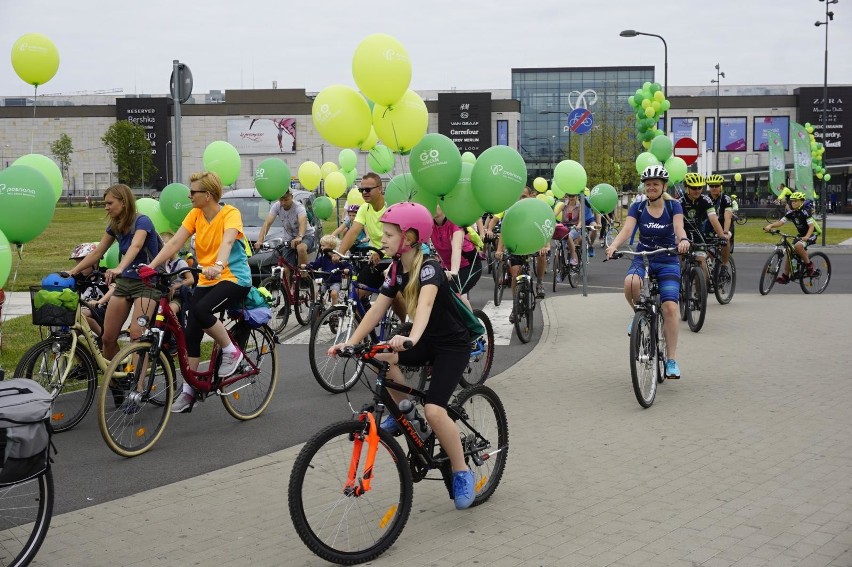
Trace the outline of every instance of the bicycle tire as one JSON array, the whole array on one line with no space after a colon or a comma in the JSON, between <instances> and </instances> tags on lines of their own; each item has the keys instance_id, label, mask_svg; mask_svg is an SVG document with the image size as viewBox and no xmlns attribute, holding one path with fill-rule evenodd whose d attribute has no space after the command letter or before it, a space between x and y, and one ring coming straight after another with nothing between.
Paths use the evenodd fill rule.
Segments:
<instances>
[{"instance_id":1,"label":"bicycle tire","mask_svg":"<svg viewBox=\"0 0 852 567\"><path fill-rule=\"evenodd\" d=\"M569 282L571 288L576 288L580 280L580 264L581 258L578 252L578 264L574 265L568 264L567 271L567 278Z\"/></svg>"},{"instance_id":2,"label":"bicycle tire","mask_svg":"<svg viewBox=\"0 0 852 567\"><path fill-rule=\"evenodd\" d=\"M291 519L297 533L305 545L315 554L325 560L344 565L363 563L379 556L393 545L407 523L411 512L413 496L413 482L409 463L403 450L390 434L378 428L379 446L371 472L371 489L356 497L343 490L352 461L355 438L362 438L366 426L364 422L350 419L330 425L316 434L306 442L294 462L288 486L288 505ZM361 448L357 482L363 478L368 445L365 438Z\"/></svg>"},{"instance_id":3,"label":"bicycle tire","mask_svg":"<svg viewBox=\"0 0 852 567\"><path fill-rule=\"evenodd\" d=\"M493 361L494 353L494 333L492 325L487 315L481 309L474 309L473 312L477 317L485 328L486 332L483 336L477 337L472 343L472 350L468 365L465 370L460 380L460 385L465 388L481 384L488 378Z\"/></svg>"},{"instance_id":4,"label":"bicycle tire","mask_svg":"<svg viewBox=\"0 0 852 567\"><path fill-rule=\"evenodd\" d=\"M768 223L772 223L780 219L782 215L778 207L773 207L768 210L765 216L765 218Z\"/></svg>"},{"instance_id":5,"label":"bicycle tire","mask_svg":"<svg viewBox=\"0 0 852 567\"><path fill-rule=\"evenodd\" d=\"M315 291L313 281L309 278L295 278L294 288L294 295L295 299L294 312L297 322L303 326L308 326L311 322L310 312L311 306L315 300Z\"/></svg>"},{"instance_id":6,"label":"bicycle tire","mask_svg":"<svg viewBox=\"0 0 852 567\"><path fill-rule=\"evenodd\" d=\"M687 321L688 298L687 291L689 287L689 272L694 269L693 265L690 263L681 263L681 279L679 289L679 300L678 302L680 321Z\"/></svg>"},{"instance_id":7,"label":"bicycle tire","mask_svg":"<svg viewBox=\"0 0 852 567\"><path fill-rule=\"evenodd\" d=\"M275 334L279 334L283 331L289 321L290 311L290 302L286 291L283 287L280 278L270 276L261 281L260 287L264 287L269 291L272 296L272 302L270 306L272 311L272 317L269 322L269 326Z\"/></svg>"},{"instance_id":8,"label":"bicycle tire","mask_svg":"<svg viewBox=\"0 0 852 567\"><path fill-rule=\"evenodd\" d=\"M515 331L522 343L528 343L532 337L533 324L535 320L533 313L533 309L530 309L530 295L532 292L529 281L524 277L515 286L515 297L514 301L515 317Z\"/></svg>"},{"instance_id":9,"label":"bicycle tire","mask_svg":"<svg viewBox=\"0 0 852 567\"><path fill-rule=\"evenodd\" d=\"M630 360L631 378L634 394L639 404L644 408L649 408L653 404L657 389L657 381L658 363L653 342L651 321L647 312L639 309L634 316L630 338Z\"/></svg>"},{"instance_id":10,"label":"bicycle tire","mask_svg":"<svg viewBox=\"0 0 852 567\"><path fill-rule=\"evenodd\" d=\"M720 261L716 262L713 273L714 283L714 294L718 303L724 305L729 304L733 297L736 287L736 267L734 257L730 255L728 265L728 270L729 274L727 278L722 278L720 273L722 265Z\"/></svg>"},{"instance_id":11,"label":"bicycle tire","mask_svg":"<svg viewBox=\"0 0 852 567\"><path fill-rule=\"evenodd\" d=\"M618 235L619 229L614 227L609 228L604 236L605 247L611 246L613 241L614 241L616 236Z\"/></svg>"},{"instance_id":12,"label":"bicycle tire","mask_svg":"<svg viewBox=\"0 0 852 567\"><path fill-rule=\"evenodd\" d=\"M802 291L807 294L821 294L828 286L831 276L831 264L827 255L821 252L814 252L809 255L809 259L813 263L817 276L812 276L808 275L806 267L802 267L802 276L799 281Z\"/></svg>"},{"instance_id":13,"label":"bicycle tire","mask_svg":"<svg viewBox=\"0 0 852 567\"><path fill-rule=\"evenodd\" d=\"M502 300L503 293L505 286L505 279L506 277L505 272L506 268L505 263L502 259L495 265L494 276L495 284L493 297L495 306L499 306Z\"/></svg>"},{"instance_id":14,"label":"bicycle tire","mask_svg":"<svg viewBox=\"0 0 852 567\"><path fill-rule=\"evenodd\" d=\"M155 379L151 387L152 398L143 402L137 391L137 385L140 381L146 387L151 370L147 368L144 377L139 374L140 369L147 367L153 345L149 342L130 343L120 350L107 367L98 395L98 423L101 434L108 447L117 454L124 457L133 457L148 451L161 436L169 420L174 394L174 381L168 359L163 351L157 351L157 362L154 369ZM114 391L121 391L121 405L113 395ZM146 361L140 364L135 358L140 355ZM157 368L162 369L162 374L157 374ZM113 379L116 374L120 376Z\"/></svg>"},{"instance_id":15,"label":"bicycle tire","mask_svg":"<svg viewBox=\"0 0 852 567\"><path fill-rule=\"evenodd\" d=\"M84 419L95 399L97 388L97 367L91 355L79 341L73 353L70 352L72 339L70 335L51 337L37 343L24 353L15 370L14 376L34 379L52 395L50 422L54 431L58 433L72 429ZM58 380L70 361L72 365L65 382L61 385Z\"/></svg>"},{"instance_id":16,"label":"bicycle tire","mask_svg":"<svg viewBox=\"0 0 852 567\"><path fill-rule=\"evenodd\" d=\"M689 276L689 284L687 298L687 322L691 331L695 333L699 332L703 326L706 315L707 303L707 286L705 277L702 269L698 268L691 268Z\"/></svg>"},{"instance_id":17,"label":"bicycle tire","mask_svg":"<svg viewBox=\"0 0 852 567\"><path fill-rule=\"evenodd\" d=\"M735 218L735 223L742 226L742 225L746 225L748 221L747 215L743 213L737 213L736 217Z\"/></svg>"},{"instance_id":18,"label":"bicycle tire","mask_svg":"<svg viewBox=\"0 0 852 567\"><path fill-rule=\"evenodd\" d=\"M562 245L561 241L555 241L555 245L552 254L552 290L555 294L557 290L557 284L563 272L562 265L563 260L562 253Z\"/></svg>"},{"instance_id":19,"label":"bicycle tire","mask_svg":"<svg viewBox=\"0 0 852 567\"><path fill-rule=\"evenodd\" d=\"M346 342L361 320L360 314L354 308L344 305L340 305L329 308L325 311L311 329L309 344L309 361L312 373L315 379L322 388L332 393L342 393L351 389L357 382L363 368L363 364L340 357L332 357L327 355L327 350L335 344Z\"/></svg>"},{"instance_id":20,"label":"bicycle tire","mask_svg":"<svg viewBox=\"0 0 852 567\"><path fill-rule=\"evenodd\" d=\"M258 373L247 376L227 386L220 391L220 398L226 411L234 418L244 421L256 418L267 408L275 391L278 379L278 357L274 333L268 327L250 328L246 339L240 342L239 346L245 357L250 359L253 364L258 367ZM238 324L248 325L243 322Z\"/></svg>"},{"instance_id":21,"label":"bicycle tire","mask_svg":"<svg viewBox=\"0 0 852 567\"><path fill-rule=\"evenodd\" d=\"M780 272L784 257L784 253L776 249L770 256L765 263L761 273L761 278L759 284L759 291L761 295L768 295L773 287Z\"/></svg>"},{"instance_id":22,"label":"bicycle tire","mask_svg":"<svg viewBox=\"0 0 852 567\"><path fill-rule=\"evenodd\" d=\"M52 469L48 469L35 477L22 482L1 486L0 491L0 548L0 560L5 567L23 567L30 564L39 550L48 532L52 518L55 496ZM30 529L28 537L25 530Z\"/></svg>"},{"instance_id":23,"label":"bicycle tire","mask_svg":"<svg viewBox=\"0 0 852 567\"><path fill-rule=\"evenodd\" d=\"M465 459L474 476L475 497L471 507L479 506L490 498L498 486L504 473L508 455L509 431L506 412L501 400L491 388L483 385L478 385L461 391L450 404L451 412L460 431L464 452L476 450L480 457L485 453L494 453L479 466L470 455L466 455ZM484 438L477 440L474 430ZM444 474L451 473L448 464ZM455 415L459 415L464 419L455 419ZM466 420L473 430L465 424ZM496 434L496 439L489 437Z\"/></svg>"},{"instance_id":24,"label":"bicycle tire","mask_svg":"<svg viewBox=\"0 0 852 567\"><path fill-rule=\"evenodd\" d=\"M656 363L657 380L658 384L664 383L666 380L665 367L667 359L667 344L664 331L664 316L660 305L657 305L657 332Z\"/></svg>"}]
</instances>

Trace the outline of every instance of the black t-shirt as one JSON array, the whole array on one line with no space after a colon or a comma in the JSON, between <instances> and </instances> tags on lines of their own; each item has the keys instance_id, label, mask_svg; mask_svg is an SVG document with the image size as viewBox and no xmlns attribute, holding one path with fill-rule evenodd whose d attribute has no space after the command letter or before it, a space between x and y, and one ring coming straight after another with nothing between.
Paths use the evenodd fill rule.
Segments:
<instances>
[{"instance_id":1,"label":"black t-shirt","mask_svg":"<svg viewBox=\"0 0 852 567\"><path fill-rule=\"evenodd\" d=\"M693 201L687 195L679 199L684 212L684 226L691 241L695 234L701 232L701 228L707 219L709 214L715 214L715 209L712 201L708 195L702 194L699 198Z\"/></svg>"},{"instance_id":2,"label":"black t-shirt","mask_svg":"<svg viewBox=\"0 0 852 567\"><path fill-rule=\"evenodd\" d=\"M433 347L441 347L451 350L464 350L470 348L470 339L468 330L460 320L452 298L449 283L439 261L433 258L426 258L422 263L419 276L421 288L427 285L436 285L438 289L428 322L422 338L428 339ZM395 283L390 281L390 275L386 276L380 291L382 295L393 298L398 292L402 292L409 280L409 273L402 273L402 266L401 261L397 266ZM387 273L393 272L393 267Z\"/></svg>"},{"instance_id":3,"label":"black t-shirt","mask_svg":"<svg viewBox=\"0 0 852 567\"><path fill-rule=\"evenodd\" d=\"M801 208L788 211L783 218L783 220L792 222L798 231L798 236L802 237L807 234L809 224L813 224L812 215L803 207Z\"/></svg>"}]
</instances>

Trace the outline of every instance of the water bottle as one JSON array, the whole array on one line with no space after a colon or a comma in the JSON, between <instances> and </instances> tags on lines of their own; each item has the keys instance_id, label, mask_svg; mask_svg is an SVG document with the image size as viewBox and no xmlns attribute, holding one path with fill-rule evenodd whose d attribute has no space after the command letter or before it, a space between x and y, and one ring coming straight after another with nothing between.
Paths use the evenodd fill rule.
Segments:
<instances>
[{"instance_id":1,"label":"water bottle","mask_svg":"<svg viewBox=\"0 0 852 567\"><path fill-rule=\"evenodd\" d=\"M420 416L415 405L408 398L399 403L399 408L405 416L421 439L426 440L431 434L431 429L424 418Z\"/></svg>"}]
</instances>

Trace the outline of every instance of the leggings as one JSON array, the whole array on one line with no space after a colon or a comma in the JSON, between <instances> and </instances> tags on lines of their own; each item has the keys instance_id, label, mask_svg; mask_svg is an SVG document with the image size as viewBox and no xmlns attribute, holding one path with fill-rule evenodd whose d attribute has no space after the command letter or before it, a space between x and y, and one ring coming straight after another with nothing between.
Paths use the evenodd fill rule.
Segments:
<instances>
[{"instance_id":1,"label":"leggings","mask_svg":"<svg viewBox=\"0 0 852 567\"><path fill-rule=\"evenodd\" d=\"M441 348L434 348L426 342L430 340L422 338L411 350L402 351L398 353L398 364L404 366L421 366L432 363L432 377L429 384L424 402L446 408L448 403L466 368L470 358L470 345L466 342L460 343L457 350L448 350Z\"/></svg>"},{"instance_id":2,"label":"leggings","mask_svg":"<svg viewBox=\"0 0 852 567\"><path fill-rule=\"evenodd\" d=\"M456 280L451 282L451 288L454 292L464 294L469 292L479 280L482 273L482 262L474 249L473 254L464 254L464 257L470 262L467 266L460 268Z\"/></svg>"},{"instance_id":3,"label":"leggings","mask_svg":"<svg viewBox=\"0 0 852 567\"><path fill-rule=\"evenodd\" d=\"M188 311L188 316L185 331L188 356L196 358L200 356L200 343L203 337L204 329L209 329L217 322L214 313L219 312L245 298L248 294L250 287L242 286L230 281L222 281L212 286L196 287Z\"/></svg>"}]
</instances>

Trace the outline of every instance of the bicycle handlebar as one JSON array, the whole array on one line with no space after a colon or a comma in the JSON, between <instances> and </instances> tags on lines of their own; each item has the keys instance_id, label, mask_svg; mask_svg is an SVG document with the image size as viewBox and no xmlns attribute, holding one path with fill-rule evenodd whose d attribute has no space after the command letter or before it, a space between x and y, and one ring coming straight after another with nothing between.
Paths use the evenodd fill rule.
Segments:
<instances>
[{"instance_id":1,"label":"bicycle handlebar","mask_svg":"<svg viewBox=\"0 0 852 567\"><path fill-rule=\"evenodd\" d=\"M391 352L395 350L386 343L376 345L364 344L346 346L341 349L338 349L337 354L342 357L347 358L357 358L365 360L372 360L376 354ZM403 344L406 350L413 347L413 341L407 340Z\"/></svg>"},{"instance_id":2,"label":"bicycle handlebar","mask_svg":"<svg viewBox=\"0 0 852 567\"><path fill-rule=\"evenodd\" d=\"M662 248L650 251L618 251L613 253L612 257L604 260L605 262L609 259L619 259L625 256L631 256L650 257L663 254L670 255L677 255L678 253L677 248Z\"/></svg>"},{"instance_id":3,"label":"bicycle handlebar","mask_svg":"<svg viewBox=\"0 0 852 567\"><path fill-rule=\"evenodd\" d=\"M367 254L357 254L351 251L347 254L342 253L335 249L331 251L340 257L345 260L352 260L365 259L370 256ZM369 252L374 252L378 254L383 257L385 253L380 249L370 246L362 247Z\"/></svg>"}]
</instances>

